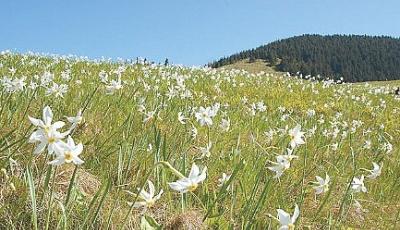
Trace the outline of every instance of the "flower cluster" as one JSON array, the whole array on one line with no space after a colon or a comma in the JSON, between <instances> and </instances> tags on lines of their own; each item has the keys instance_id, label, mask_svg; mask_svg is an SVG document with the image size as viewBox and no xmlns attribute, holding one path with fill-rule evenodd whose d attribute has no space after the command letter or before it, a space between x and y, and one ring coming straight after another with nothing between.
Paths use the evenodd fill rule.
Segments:
<instances>
[{"instance_id":1,"label":"flower cluster","mask_svg":"<svg viewBox=\"0 0 400 230\"><path fill-rule=\"evenodd\" d=\"M293 155L294 148L300 145L305 144L305 141L303 140L304 136L305 133L301 131L301 127L300 125L296 125L296 127L288 131L290 138L290 144L289 144L291 148L287 148L287 153L285 154L280 155L276 156L276 162L269 161L273 164L269 167L267 168L276 173L275 178L280 178L285 170L289 169L291 165L291 161L299 157L295 155Z\"/></svg>"},{"instance_id":2,"label":"flower cluster","mask_svg":"<svg viewBox=\"0 0 400 230\"><path fill-rule=\"evenodd\" d=\"M49 162L49 164L56 165L60 165L66 163L73 163L79 165L84 162L79 157L83 150L83 145L80 143L76 145L74 141L70 135L71 134L71 130L75 128L78 123L82 120L81 116L81 112L79 112L77 117L69 117L68 119L72 124L70 130L63 132L61 132L58 130L65 126L65 123L61 121L57 121L53 123L53 113L50 107L46 106L43 110L42 120L35 118L29 116L29 120L36 128L29 138L29 143L38 143L33 153L38 154L42 152L47 148L47 152L51 155L55 154L55 159ZM63 141L66 137L67 141Z\"/></svg>"},{"instance_id":3,"label":"flower cluster","mask_svg":"<svg viewBox=\"0 0 400 230\"><path fill-rule=\"evenodd\" d=\"M171 189L177 191L181 193L194 192L197 188L201 182L205 181L207 174L206 176L207 167L204 167L201 173L198 166L194 163L193 163L188 177L183 177L177 181L168 183ZM129 205L133 205L133 207L140 207L149 208L153 206L157 200L159 200L163 192L162 188L158 194L159 195L155 195L155 188L153 183L149 180L148 182L149 192L144 190L140 190L138 195L139 201L134 203L128 202ZM135 194L128 191L131 195L137 195Z\"/></svg>"}]
</instances>

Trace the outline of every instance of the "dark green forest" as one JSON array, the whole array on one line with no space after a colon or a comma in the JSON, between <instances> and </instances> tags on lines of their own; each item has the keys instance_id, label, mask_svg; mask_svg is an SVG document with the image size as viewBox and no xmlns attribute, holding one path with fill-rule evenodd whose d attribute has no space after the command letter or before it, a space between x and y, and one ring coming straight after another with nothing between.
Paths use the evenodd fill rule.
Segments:
<instances>
[{"instance_id":1,"label":"dark green forest","mask_svg":"<svg viewBox=\"0 0 400 230\"><path fill-rule=\"evenodd\" d=\"M302 35L273 42L254 49L243 51L209 64L211 67L215 68L234 63L240 60L249 59L250 62L256 59L263 59L272 65L279 71L292 73L293 74L299 72L304 76L309 75L315 76L320 75L324 78L328 78L338 79L343 77L345 82L355 82L385 80L395 80L400 79L400 39L384 36L348 35L331 35L327 36L317 35Z\"/></svg>"}]
</instances>

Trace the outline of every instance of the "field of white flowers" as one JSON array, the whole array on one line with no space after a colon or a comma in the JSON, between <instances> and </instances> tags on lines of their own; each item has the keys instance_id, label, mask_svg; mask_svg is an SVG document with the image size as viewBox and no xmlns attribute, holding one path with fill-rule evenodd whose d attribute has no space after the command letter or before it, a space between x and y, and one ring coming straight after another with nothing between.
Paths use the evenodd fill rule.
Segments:
<instances>
[{"instance_id":1,"label":"field of white flowers","mask_svg":"<svg viewBox=\"0 0 400 230\"><path fill-rule=\"evenodd\" d=\"M75 57L24 55L1 52L0 60L0 229L278 229L308 228L313 229L362 228L367 229L400 229L400 177L399 130L400 101L392 93L394 85L380 86L369 84L335 84L334 80L317 81L268 73L251 74L244 71L150 65L140 62L124 62L96 61Z\"/></svg>"}]
</instances>

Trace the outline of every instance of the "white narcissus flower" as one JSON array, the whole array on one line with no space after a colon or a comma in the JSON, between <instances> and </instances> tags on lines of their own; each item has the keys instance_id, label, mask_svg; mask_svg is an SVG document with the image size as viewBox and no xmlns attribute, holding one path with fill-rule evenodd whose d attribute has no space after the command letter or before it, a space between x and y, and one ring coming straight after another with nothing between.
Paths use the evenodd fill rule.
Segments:
<instances>
[{"instance_id":1,"label":"white narcissus flower","mask_svg":"<svg viewBox=\"0 0 400 230\"><path fill-rule=\"evenodd\" d=\"M71 123L71 127L70 130L72 130L76 128L76 126L77 126L81 123L83 119L82 114L82 110L80 109L75 117L66 117L68 121L69 122Z\"/></svg>"},{"instance_id":2,"label":"white narcissus flower","mask_svg":"<svg viewBox=\"0 0 400 230\"><path fill-rule=\"evenodd\" d=\"M38 86L38 84L34 82L31 81L28 87L30 89L35 90Z\"/></svg>"},{"instance_id":3,"label":"white narcissus flower","mask_svg":"<svg viewBox=\"0 0 400 230\"><path fill-rule=\"evenodd\" d=\"M352 183L351 182L351 187L354 192L365 192L363 193L367 192L367 189L364 184L364 176L363 174L360 178L354 177Z\"/></svg>"},{"instance_id":4,"label":"white narcissus flower","mask_svg":"<svg viewBox=\"0 0 400 230\"><path fill-rule=\"evenodd\" d=\"M123 86L120 78L119 77L117 81L115 80L111 80L108 86L107 84L106 87L107 94L111 95L115 93L114 92L123 88Z\"/></svg>"},{"instance_id":5,"label":"white narcissus flower","mask_svg":"<svg viewBox=\"0 0 400 230\"><path fill-rule=\"evenodd\" d=\"M1 84L7 92L12 92L12 87L13 87L12 83L12 79L6 76L5 76L1 79L0 80Z\"/></svg>"},{"instance_id":6,"label":"white narcissus flower","mask_svg":"<svg viewBox=\"0 0 400 230\"><path fill-rule=\"evenodd\" d=\"M274 172L277 174L273 177L276 178L280 178L285 170L289 169L291 164L291 161L299 156L293 155L292 156L293 150L289 149L287 149L287 154L283 155L278 155L276 158L276 162L269 161L273 164L273 165L267 168Z\"/></svg>"},{"instance_id":7,"label":"white narcissus flower","mask_svg":"<svg viewBox=\"0 0 400 230\"><path fill-rule=\"evenodd\" d=\"M150 143L149 143L146 149L147 152L151 152L153 148L152 144Z\"/></svg>"},{"instance_id":8,"label":"white narcissus flower","mask_svg":"<svg viewBox=\"0 0 400 230\"><path fill-rule=\"evenodd\" d=\"M56 129L62 128L65 124L64 122L60 121L56 122L53 124L52 125L53 114L51 109L49 106L45 106L45 107L43 110L42 118L43 120L38 119L28 116L29 119L34 126L39 127L46 130L47 131L54 129L56 131L58 130Z\"/></svg>"},{"instance_id":9,"label":"white narcissus flower","mask_svg":"<svg viewBox=\"0 0 400 230\"><path fill-rule=\"evenodd\" d=\"M53 154L54 152L58 152L60 143L60 141L68 135L67 133L61 133L57 131L54 130L46 131L43 129L39 129L31 134L28 141L30 143L34 143L39 142L39 143L36 147L33 153L38 154L44 151L47 145L48 152L49 154Z\"/></svg>"},{"instance_id":10,"label":"white narcissus flower","mask_svg":"<svg viewBox=\"0 0 400 230\"><path fill-rule=\"evenodd\" d=\"M71 70L69 69L66 70L61 72L61 78L65 81L69 81L71 78L70 73L71 75Z\"/></svg>"},{"instance_id":11,"label":"white narcissus flower","mask_svg":"<svg viewBox=\"0 0 400 230\"><path fill-rule=\"evenodd\" d=\"M338 149L339 144L337 143L333 143L335 144L331 144L330 146L333 151L337 151Z\"/></svg>"},{"instance_id":12,"label":"white narcissus flower","mask_svg":"<svg viewBox=\"0 0 400 230\"><path fill-rule=\"evenodd\" d=\"M326 174L325 179L321 178L322 177L316 176L316 178L317 182L312 182L316 184L318 184L312 188L316 189L315 190L315 194L317 194L317 195L328 191L329 189L330 178L329 175Z\"/></svg>"},{"instance_id":13,"label":"white narcissus flower","mask_svg":"<svg viewBox=\"0 0 400 230\"><path fill-rule=\"evenodd\" d=\"M107 84L108 80L108 73L106 71L102 70L101 70L98 75L100 79L101 82Z\"/></svg>"},{"instance_id":14,"label":"white narcissus flower","mask_svg":"<svg viewBox=\"0 0 400 230\"><path fill-rule=\"evenodd\" d=\"M276 173L277 174L273 177L276 178L280 178L285 170L287 170L290 166L290 162L285 158L281 155L280 155L276 157L276 161L278 162L271 162L273 165L267 168L270 170Z\"/></svg>"},{"instance_id":15,"label":"white narcissus flower","mask_svg":"<svg viewBox=\"0 0 400 230\"><path fill-rule=\"evenodd\" d=\"M265 106L264 103L265 102L261 101L257 103L256 106L257 110L259 110L261 112L265 112L267 108L266 104Z\"/></svg>"},{"instance_id":16,"label":"white narcissus flower","mask_svg":"<svg viewBox=\"0 0 400 230\"><path fill-rule=\"evenodd\" d=\"M373 169L371 170L367 170L371 173L369 174L371 175L365 176L370 179L375 179L379 176L381 175L381 170L383 165L379 166L377 163L373 162Z\"/></svg>"},{"instance_id":17,"label":"white narcissus flower","mask_svg":"<svg viewBox=\"0 0 400 230\"><path fill-rule=\"evenodd\" d=\"M206 147L199 147L199 149L201 153L200 159L201 158L207 157L207 158L211 156L211 152L210 151L212 147L212 143L210 142L209 142Z\"/></svg>"},{"instance_id":18,"label":"white narcissus flower","mask_svg":"<svg viewBox=\"0 0 400 230\"><path fill-rule=\"evenodd\" d=\"M17 78L12 81L12 91L15 92L19 91L23 91L26 85L25 81L26 77L20 77L22 78Z\"/></svg>"},{"instance_id":19,"label":"white narcissus flower","mask_svg":"<svg viewBox=\"0 0 400 230\"><path fill-rule=\"evenodd\" d=\"M371 149L372 145L372 142L370 140L366 140L364 144L363 148L367 149Z\"/></svg>"},{"instance_id":20,"label":"white narcissus flower","mask_svg":"<svg viewBox=\"0 0 400 230\"><path fill-rule=\"evenodd\" d=\"M316 113L314 109L308 109L310 110L306 110L308 111L306 112L308 117L310 117L310 118L314 116L315 116Z\"/></svg>"},{"instance_id":21,"label":"white narcissus flower","mask_svg":"<svg viewBox=\"0 0 400 230\"><path fill-rule=\"evenodd\" d=\"M40 85L45 87L49 85L53 80L54 78L54 74L51 73L47 71L46 72L45 71L41 77L40 76L40 81L41 81Z\"/></svg>"},{"instance_id":22,"label":"white narcissus flower","mask_svg":"<svg viewBox=\"0 0 400 230\"><path fill-rule=\"evenodd\" d=\"M191 192L195 191L197 188L199 183L200 183L206 179L206 175L207 167L202 168L204 169L200 173L200 170L198 166L194 163L193 162L191 170L188 177L185 177L178 180L179 181L169 183L169 186L174 190L182 193Z\"/></svg>"},{"instance_id":23,"label":"white narcissus flower","mask_svg":"<svg viewBox=\"0 0 400 230\"><path fill-rule=\"evenodd\" d=\"M289 135L291 139L290 141L290 145L292 148L292 149L299 145L305 144L305 141L303 139L305 132L302 132L301 129L301 125L296 125L294 129L289 130Z\"/></svg>"},{"instance_id":24,"label":"white narcissus flower","mask_svg":"<svg viewBox=\"0 0 400 230\"><path fill-rule=\"evenodd\" d=\"M288 153L280 156L284 157L287 161L292 162L290 161L299 157L295 155L293 155L293 149L291 149L287 148L286 150L287 152Z\"/></svg>"},{"instance_id":25,"label":"white narcissus flower","mask_svg":"<svg viewBox=\"0 0 400 230\"><path fill-rule=\"evenodd\" d=\"M43 152L47 145L48 147L48 153L51 154L58 150L59 141L67 136L68 132L61 133L56 129L62 128L65 124L64 122L58 121L52 124L53 114L49 106L46 106L43 110L43 120L33 118L29 116L28 117L32 124L37 127L37 130L33 132L29 138L28 142L33 143L40 142L33 152L36 154Z\"/></svg>"},{"instance_id":26,"label":"white narcissus flower","mask_svg":"<svg viewBox=\"0 0 400 230\"><path fill-rule=\"evenodd\" d=\"M12 66L13 67L9 68L9 72L10 72L12 76L16 73L16 69Z\"/></svg>"},{"instance_id":27,"label":"white narcissus flower","mask_svg":"<svg viewBox=\"0 0 400 230\"><path fill-rule=\"evenodd\" d=\"M71 136L68 136L67 141L67 143L60 141L58 147L59 145L59 150L56 152L57 156L53 161L49 162L49 164L58 166L59 165L66 163L74 163L75 165L79 165L85 162L79 158L79 156L82 152L83 150L83 146L80 142L77 146Z\"/></svg>"},{"instance_id":28,"label":"white narcissus flower","mask_svg":"<svg viewBox=\"0 0 400 230\"><path fill-rule=\"evenodd\" d=\"M152 120L155 116L156 112L156 110L154 110L152 111L147 112L144 114L145 118L143 119L143 123L147 123Z\"/></svg>"},{"instance_id":29,"label":"white narcissus flower","mask_svg":"<svg viewBox=\"0 0 400 230\"><path fill-rule=\"evenodd\" d=\"M209 107L205 108L204 107L200 107L199 111L195 113L195 116L197 120L200 124L202 126L210 126L213 124L212 117L216 115L214 111Z\"/></svg>"},{"instance_id":30,"label":"white narcissus flower","mask_svg":"<svg viewBox=\"0 0 400 230\"><path fill-rule=\"evenodd\" d=\"M2 79L0 80L1 84L4 88L5 91L11 93L21 91L23 91L26 85L25 81L26 77L24 77L12 79L6 76Z\"/></svg>"},{"instance_id":31,"label":"white narcissus flower","mask_svg":"<svg viewBox=\"0 0 400 230\"><path fill-rule=\"evenodd\" d=\"M298 217L300 213L300 211L298 206L296 203L295 208L295 209L292 217L290 214L281 209L277 209L278 215L278 217L277 217L280 223L280 225L279 230L291 230L295 228L295 226L294 224Z\"/></svg>"},{"instance_id":32,"label":"white narcissus flower","mask_svg":"<svg viewBox=\"0 0 400 230\"><path fill-rule=\"evenodd\" d=\"M163 190L161 189L157 195L155 195L155 188L153 183L149 180L147 181L149 190L148 192L143 189L139 192L138 197L140 200L141 201L136 201L133 205L134 208L138 208L143 207L146 209L146 208L150 208L154 205L156 201L160 199L161 195L163 194ZM133 202L129 202L128 203L131 207L132 203ZM128 191L130 194L135 195L137 194L135 194Z\"/></svg>"},{"instance_id":33,"label":"white narcissus flower","mask_svg":"<svg viewBox=\"0 0 400 230\"><path fill-rule=\"evenodd\" d=\"M56 83L54 81L52 86L47 88L46 91L46 96L54 95L57 99L59 97L63 98L65 93L67 93L68 89L68 85L64 84L57 85L59 84Z\"/></svg>"},{"instance_id":34,"label":"white narcissus flower","mask_svg":"<svg viewBox=\"0 0 400 230\"><path fill-rule=\"evenodd\" d=\"M219 127L220 127L222 131L227 132L229 131L230 127L230 122L229 118L227 119L222 119Z\"/></svg>"}]
</instances>

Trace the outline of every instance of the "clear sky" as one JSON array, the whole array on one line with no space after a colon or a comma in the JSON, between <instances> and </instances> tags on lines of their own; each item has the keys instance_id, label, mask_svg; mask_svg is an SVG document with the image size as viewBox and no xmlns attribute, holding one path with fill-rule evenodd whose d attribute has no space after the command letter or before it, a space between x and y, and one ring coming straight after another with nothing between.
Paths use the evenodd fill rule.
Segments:
<instances>
[{"instance_id":1,"label":"clear sky","mask_svg":"<svg viewBox=\"0 0 400 230\"><path fill-rule=\"evenodd\" d=\"M400 36L400 0L394 0L235 0L139 0L95 0L0 0L0 50L9 49L20 52L32 51L59 54L73 54L97 58L103 56L113 58L134 58L138 56L145 57L155 61L163 61L167 56L173 64L202 65L208 62L239 51L255 47L279 39L307 33L330 34L359 34Z\"/></svg>"}]
</instances>

